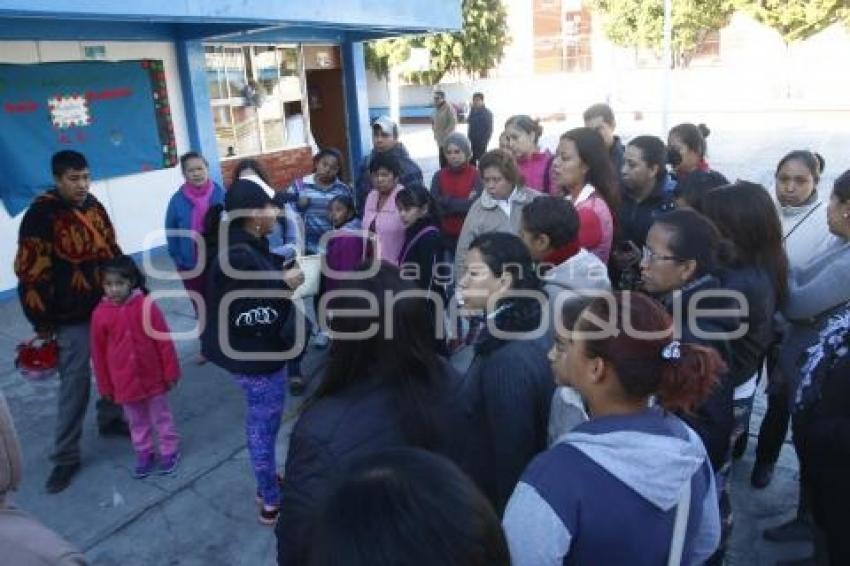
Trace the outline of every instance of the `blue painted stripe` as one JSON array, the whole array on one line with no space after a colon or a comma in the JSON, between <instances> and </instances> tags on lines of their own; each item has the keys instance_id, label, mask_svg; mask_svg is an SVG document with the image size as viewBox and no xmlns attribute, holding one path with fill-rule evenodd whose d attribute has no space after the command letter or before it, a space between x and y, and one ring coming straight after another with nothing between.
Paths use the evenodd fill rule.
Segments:
<instances>
[{"instance_id":1,"label":"blue painted stripe","mask_svg":"<svg viewBox=\"0 0 850 566\"><path fill-rule=\"evenodd\" d=\"M115 22L75 21L71 26L68 22L56 19L12 18L4 18L0 14L0 40L108 40L149 41L172 40L175 33L174 26L170 24L155 24L139 22Z\"/></svg>"},{"instance_id":2,"label":"blue painted stripe","mask_svg":"<svg viewBox=\"0 0 850 566\"><path fill-rule=\"evenodd\" d=\"M282 22L311 25L331 23L363 27L380 26L387 29L405 29L409 31L456 30L462 26L461 0L397 0L391 3L384 0L324 0L320 2L270 2L258 0L244 0L240 3L229 0L205 0L201 2L176 2L172 0L154 0L119 2L112 0L80 0L58 3L54 0L4 0L0 13L11 16L46 17L64 20L72 19L130 20L188 22L267 22L277 24Z\"/></svg>"},{"instance_id":3,"label":"blue painted stripe","mask_svg":"<svg viewBox=\"0 0 850 566\"><path fill-rule=\"evenodd\" d=\"M412 105L410 106L403 106L399 108L400 118L430 118L434 110L432 106L416 106ZM390 107L382 106L369 107L369 112L370 120L374 120L382 115L390 115Z\"/></svg>"},{"instance_id":4,"label":"blue painted stripe","mask_svg":"<svg viewBox=\"0 0 850 566\"><path fill-rule=\"evenodd\" d=\"M349 163L352 170L351 179L355 175L364 155L371 150L371 133L368 104L368 92L363 43L347 41L341 45L341 51L344 73L344 81L350 153Z\"/></svg>"},{"instance_id":5,"label":"blue painted stripe","mask_svg":"<svg viewBox=\"0 0 850 566\"><path fill-rule=\"evenodd\" d=\"M204 48L200 41L187 41L181 40L175 44L188 132L192 150L197 151L205 157L209 164L209 170L212 178L221 185L224 185L215 133L213 116L207 81Z\"/></svg>"}]
</instances>

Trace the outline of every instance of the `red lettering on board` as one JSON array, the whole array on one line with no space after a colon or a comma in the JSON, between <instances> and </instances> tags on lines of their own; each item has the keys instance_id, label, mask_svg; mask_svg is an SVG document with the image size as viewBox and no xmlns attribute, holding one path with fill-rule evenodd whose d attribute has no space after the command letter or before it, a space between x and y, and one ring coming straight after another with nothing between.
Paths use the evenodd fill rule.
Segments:
<instances>
[{"instance_id":1,"label":"red lettering on board","mask_svg":"<svg viewBox=\"0 0 850 566\"><path fill-rule=\"evenodd\" d=\"M88 101L105 100L127 97L132 96L132 89L125 87L118 87L120 88L109 89L101 91L89 91L85 93L85 97Z\"/></svg>"},{"instance_id":2,"label":"red lettering on board","mask_svg":"<svg viewBox=\"0 0 850 566\"><path fill-rule=\"evenodd\" d=\"M27 113L37 111L39 106L36 102L32 101L24 101L17 103L5 103L3 107L6 113Z\"/></svg>"}]
</instances>

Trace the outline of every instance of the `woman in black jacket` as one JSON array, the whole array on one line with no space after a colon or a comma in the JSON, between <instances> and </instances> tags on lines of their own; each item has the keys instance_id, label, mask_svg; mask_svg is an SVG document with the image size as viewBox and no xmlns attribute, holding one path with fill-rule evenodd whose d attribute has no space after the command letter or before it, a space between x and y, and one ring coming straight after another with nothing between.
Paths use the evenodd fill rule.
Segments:
<instances>
[{"instance_id":1,"label":"woman in black jacket","mask_svg":"<svg viewBox=\"0 0 850 566\"><path fill-rule=\"evenodd\" d=\"M811 349L801 371L801 381L793 399L794 440L802 462L808 471L807 479L812 501L812 510L815 523L824 536L829 565L850 564L850 540L847 536L847 512L850 506L850 393L850 303L827 322L815 347ZM815 537L816 551L820 550L819 537Z\"/></svg>"},{"instance_id":2,"label":"woman in black jacket","mask_svg":"<svg viewBox=\"0 0 850 566\"><path fill-rule=\"evenodd\" d=\"M415 280L419 288L436 293L441 299L445 299L445 286L440 284L438 268L443 258L443 248L439 225L439 215L436 202L429 191L421 184L413 184L396 193L396 205L405 228L405 241L398 259L403 278Z\"/></svg>"},{"instance_id":3,"label":"woman in black jacket","mask_svg":"<svg viewBox=\"0 0 850 566\"><path fill-rule=\"evenodd\" d=\"M553 340L542 318L549 313L545 294L534 270L528 249L519 237L505 233L488 233L477 237L472 243L466 256L467 271L459 283L459 298L466 313L486 315L485 327L474 341L475 356L465 378L465 398L473 420L468 430L469 442L463 466L489 499L500 516L525 467L539 453L546 449L549 412L555 385L547 355Z\"/></svg>"},{"instance_id":4,"label":"woman in black jacket","mask_svg":"<svg viewBox=\"0 0 850 566\"><path fill-rule=\"evenodd\" d=\"M461 450L458 440L467 429L460 396L461 378L451 366L437 355L434 342L434 323L428 312L425 297L410 293L416 287L402 280L396 267L385 263L378 265L376 275L345 281L328 299L327 309L332 338L327 369L315 396L309 400L295 427L289 446L280 518L276 527L279 565L307 564L311 533L316 516L335 483L346 475L350 465L357 459L389 448L413 446L440 453L456 461Z\"/></svg>"},{"instance_id":5,"label":"woman in black jacket","mask_svg":"<svg viewBox=\"0 0 850 566\"><path fill-rule=\"evenodd\" d=\"M257 497L260 508L259 521L264 524L273 525L279 513L280 493L276 472L275 445L285 398L285 363L298 352L292 343L294 308L286 294L303 282L304 276L297 267L284 271L282 261L270 252L266 236L274 229L279 209L273 205L271 196L255 182L242 179L236 181L226 193L224 206L229 218L223 226L210 225L209 229L221 235L208 277L208 319L202 335L202 352L208 360L230 372L246 396L246 431L248 447L258 486Z\"/></svg>"},{"instance_id":6,"label":"woman in black jacket","mask_svg":"<svg viewBox=\"0 0 850 566\"><path fill-rule=\"evenodd\" d=\"M766 355L775 337L774 315L784 300L788 289L788 261L783 245L782 226L767 190L760 185L743 181L709 190L702 197L697 209L715 223L720 233L734 245L734 255L721 272L720 276L724 287L741 292L748 301L747 333L731 342L731 356L730 374L734 387L734 404L735 428L733 434L734 457L740 457L746 449L750 419L757 380Z\"/></svg>"},{"instance_id":7,"label":"woman in black jacket","mask_svg":"<svg viewBox=\"0 0 850 566\"><path fill-rule=\"evenodd\" d=\"M656 297L665 305L679 327L682 341L715 348L728 368L732 366L733 355L732 342L742 330L741 310L747 298L733 290L723 289L719 278L720 258L730 256L716 226L706 217L691 209L670 211L655 221L649 231L641 265L644 289ZM721 564L731 530L731 507L728 491L728 483L731 461L731 438L734 426L733 405L733 380L727 371L719 380L711 394L692 412L679 415L702 439L716 475L722 524L721 548L708 564Z\"/></svg>"}]
</instances>

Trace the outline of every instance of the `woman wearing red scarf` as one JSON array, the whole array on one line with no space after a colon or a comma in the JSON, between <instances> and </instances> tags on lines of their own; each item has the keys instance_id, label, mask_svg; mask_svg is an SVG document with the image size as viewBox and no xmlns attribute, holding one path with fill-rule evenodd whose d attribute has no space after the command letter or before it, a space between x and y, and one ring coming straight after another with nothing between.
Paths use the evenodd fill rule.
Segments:
<instances>
[{"instance_id":1,"label":"woman wearing red scarf","mask_svg":"<svg viewBox=\"0 0 850 566\"><path fill-rule=\"evenodd\" d=\"M171 198L166 213L165 223L168 251L183 282L185 289L189 292L197 316L198 308L197 300L203 300L205 296L205 264L206 254L199 254L198 244L203 241L203 220L210 207L223 202L224 192L220 186L210 179L207 161L197 152L189 152L180 157L181 168L185 181ZM192 298L191 293L200 295Z\"/></svg>"}]
</instances>

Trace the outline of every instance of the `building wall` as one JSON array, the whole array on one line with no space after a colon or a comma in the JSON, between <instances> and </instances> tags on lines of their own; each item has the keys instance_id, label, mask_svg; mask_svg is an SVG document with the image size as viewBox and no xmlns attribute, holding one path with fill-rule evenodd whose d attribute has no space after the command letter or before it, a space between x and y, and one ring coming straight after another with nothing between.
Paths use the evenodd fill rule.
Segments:
<instances>
[{"instance_id":1,"label":"building wall","mask_svg":"<svg viewBox=\"0 0 850 566\"><path fill-rule=\"evenodd\" d=\"M252 157L258 161L269 177L273 187L279 190L286 189L296 178L312 173L312 149L308 146L300 148L280 151ZM229 185L233 180L233 173L240 160L235 159L221 161L222 175L225 183Z\"/></svg>"},{"instance_id":2,"label":"building wall","mask_svg":"<svg viewBox=\"0 0 850 566\"><path fill-rule=\"evenodd\" d=\"M787 46L777 32L742 13L737 13L721 32L719 56L693 61L690 68L673 70L670 107L673 113L695 114L717 112L752 112L792 110L850 110L850 97L846 96L850 83L846 71L846 61L850 60L850 31L839 23L804 41ZM484 92L488 105L498 116L505 117L515 113L527 113L538 116L573 117L588 105L606 100L619 112L638 112L646 116L660 115L663 98L663 69L650 55L614 45L604 36L603 25L592 24L592 70L588 72L534 74L534 32L531 0L504 0L509 16L511 42L500 65L484 80L472 81L465 77L446 76L441 86L451 102L468 101L475 90ZM402 86L401 105L417 106L429 103L433 86ZM387 106L388 98L385 83L369 74L370 106Z\"/></svg>"},{"instance_id":3,"label":"building wall","mask_svg":"<svg viewBox=\"0 0 850 566\"><path fill-rule=\"evenodd\" d=\"M92 193L103 203L110 215L116 228L119 244L126 253L133 253L164 244L162 234L157 235L152 233L162 228L166 206L171 195L183 181L179 167L97 181L92 184ZM178 153L190 150L180 81L173 44L166 42L139 43L135 42L93 42L105 46L107 60L122 60L146 58L162 59L165 67L169 101ZM0 63L30 63L82 60L82 46L89 43L73 41L0 41ZM13 288L17 283L13 269L19 226L23 213L11 219L4 208L0 207L0 292Z\"/></svg>"}]
</instances>

